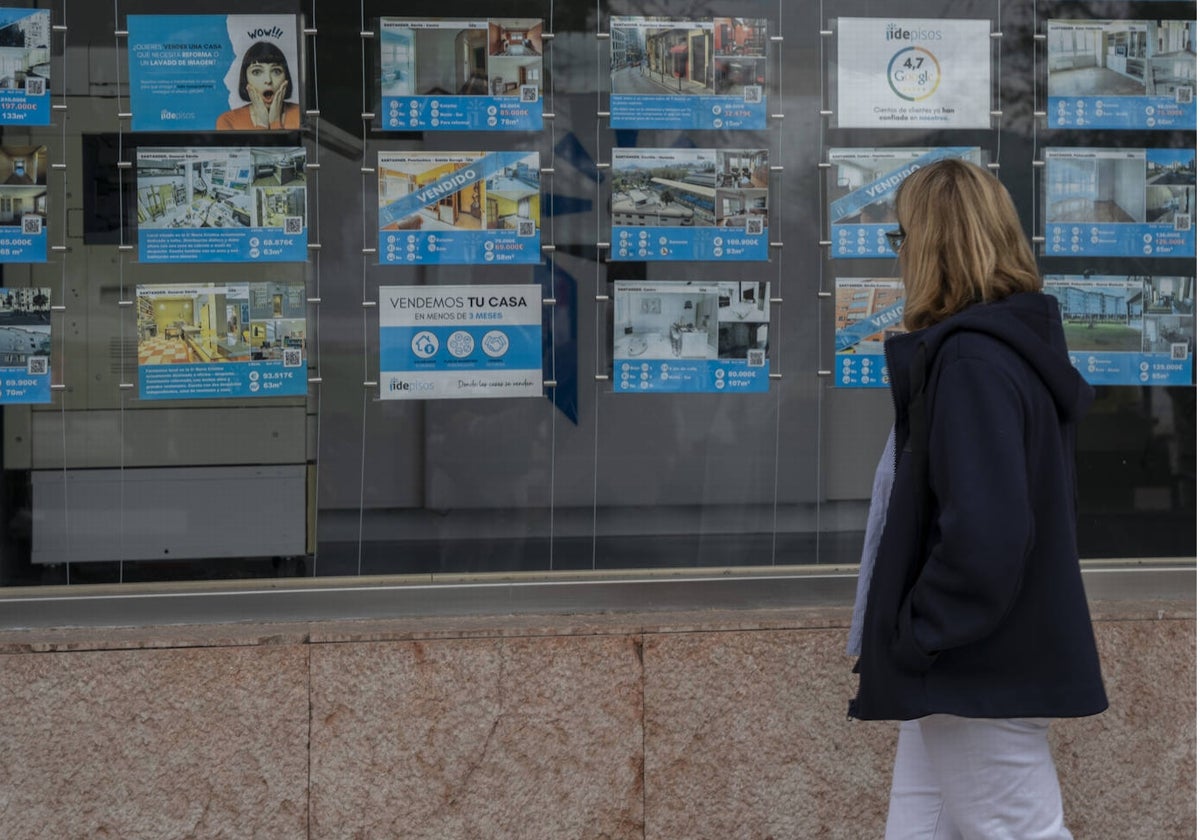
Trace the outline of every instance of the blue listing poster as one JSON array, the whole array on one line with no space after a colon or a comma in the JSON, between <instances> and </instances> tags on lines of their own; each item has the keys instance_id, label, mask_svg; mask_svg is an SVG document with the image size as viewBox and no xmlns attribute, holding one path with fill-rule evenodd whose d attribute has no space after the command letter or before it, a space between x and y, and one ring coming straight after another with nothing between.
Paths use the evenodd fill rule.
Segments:
<instances>
[{"instance_id":1,"label":"blue listing poster","mask_svg":"<svg viewBox=\"0 0 1200 840\"><path fill-rule=\"evenodd\" d=\"M470 19L384 18L379 19L380 104L376 124L382 131L538 131L543 127L543 20L530 18Z\"/></svg>"},{"instance_id":2,"label":"blue listing poster","mask_svg":"<svg viewBox=\"0 0 1200 840\"><path fill-rule=\"evenodd\" d=\"M614 148L612 155L612 259L619 261L759 261L768 259L768 195L769 171L767 149L650 149Z\"/></svg>"},{"instance_id":3,"label":"blue listing poster","mask_svg":"<svg viewBox=\"0 0 1200 840\"><path fill-rule=\"evenodd\" d=\"M1089 383L1096 385L1146 386L1151 385L1191 385L1194 381L1195 329L1195 276L1148 276L1050 275L1045 278L1044 291L1058 300L1071 361Z\"/></svg>"},{"instance_id":4,"label":"blue listing poster","mask_svg":"<svg viewBox=\"0 0 1200 840\"><path fill-rule=\"evenodd\" d=\"M47 261L47 148L43 146L23 146L19 147L0 147L0 263L41 263Z\"/></svg>"},{"instance_id":5,"label":"blue listing poster","mask_svg":"<svg viewBox=\"0 0 1200 840\"><path fill-rule=\"evenodd\" d=\"M899 278L836 278L835 283L835 355L834 386L841 388L884 388L890 384L883 343L887 338L904 332L903 320L904 288Z\"/></svg>"},{"instance_id":6,"label":"blue listing poster","mask_svg":"<svg viewBox=\"0 0 1200 840\"><path fill-rule=\"evenodd\" d=\"M1194 97L1196 83L1195 22L1182 20L1049 20L1047 28L1047 124L1052 129L1105 129L1196 130L1196 108Z\"/></svg>"},{"instance_id":7,"label":"blue listing poster","mask_svg":"<svg viewBox=\"0 0 1200 840\"><path fill-rule=\"evenodd\" d=\"M305 288L303 282L254 281L233 283L211 283L188 286L163 284L137 286L137 321L139 397L146 400L175 399L251 398L306 395L307 391L307 340Z\"/></svg>"},{"instance_id":8,"label":"blue listing poster","mask_svg":"<svg viewBox=\"0 0 1200 840\"><path fill-rule=\"evenodd\" d=\"M766 104L768 20L759 18L720 17L697 20L614 15L610 21L611 73L610 124L613 128L761 130L767 126Z\"/></svg>"},{"instance_id":9,"label":"blue listing poster","mask_svg":"<svg viewBox=\"0 0 1200 840\"><path fill-rule=\"evenodd\" d=\"M136 205L139 259L144 262L187 263L216 262L305 262L308 255L306 151L303 147L140 148L137 153L137 188Z\"/></svg>"},{"instance_id":10,"label":"blue listing poster","mask_svg":"<svg viewBox=\"0 0 1200 840\"><path fill-rule=\"evenodd\" d=\"M1195 257L1196 149L1192 147L1171 149L1120 149L1046 148L1044 159L1045 231L1045 256Z\"/></svg>"},{"instance_id":11,"label":"blue listing poster","mask_svg":"<svg viewBox=\"0 0 1200 840\"><path fill-rule=\"evenodd\" d=\"M980 164L983 156L979 147L937 147L930 148L836 148L829 151L828 184L831 251L832 258L873 258L888 259L896 257L884 235L898 227L894 206L896 191L907 176L921 167L940 159L954 157Z\"/></svg>"},{"instance_id":12,"label":"blue listing poster","mask_svg":"<svg viewBox=\"0 0 1200 840\"><path fill-rule=\"evenodd\" d=\"M769 322L769 284L761 281L725 281L708 283L615 281L614 286L613 329L613 384L615 393L759 393L769 391L769 365L767 359Z\"/></svg>"},{"instance_id":13,"label":"blue listing poster","mask_svg":"<svg viewBox=\"0 0 1200 840\"><path fill-rule=\"evenodd\" d=\"M511 285L389 286L380 287L380 399L392 400L521 397L543 396L542 287L538 284Z\"/></svg>"},{"instance_id":14,"label":"blue listing poster","mask_svg":"<svg viewBox=\"0 0 1200 840\"><path fill-rule=\"evenodd\" d=\"M3 75L0 79L0 123L7 125L50 125L52 113L50 91L51 65L50 37L51 31L50 11L23 8L0 8L0 52L3 56Z\"/></svg>"},{"instance_id":15,"label":"blue listing poster","mask_svg":"<svg viewBox=\"0 0 1200 840\"><path fill-rule=\"evenodd\" d=\"M268 14L199 15L131 15L127 17L131 127L135 131L297 130L301 127L303 80L297 16Z\"/></svg>"},{"instance_id":16,"label":"blue listing poster","mask_svg":"<svg viewBox=\"0 0 1200 840\"><path fill-rule=\"evenodd\" d=\"M0 404L41 404L51 402L51 317L49 288L0 288Z\"/></svg>"},{"instance_id":17,"label":"blue listing poster","mask_svg":"<svg viewBox=\"0 0 1200 840\"><path fill-rule=\"evenodd\" d=\"M405 152L380 152L378 157L379 261L386 265L484 264L532 264L541 262L541 198L539 153L522 151L468 152Z\"/></svg>"}]
</instances>

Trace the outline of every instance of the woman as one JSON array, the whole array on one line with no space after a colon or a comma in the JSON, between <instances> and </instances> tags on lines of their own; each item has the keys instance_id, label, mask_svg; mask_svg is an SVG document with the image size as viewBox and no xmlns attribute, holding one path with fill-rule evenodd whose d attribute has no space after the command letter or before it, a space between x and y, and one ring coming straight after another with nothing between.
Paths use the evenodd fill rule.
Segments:
<instances>
[{"instance_id":1,"label":"woman","mask_svg":"<svg viewBox=\"0 0 1200 840\"><path fill-rule=\"evenodd\" d=\"M274 43L259 41L247 49L242 60L237 91L241 99L250 104L226 112L219 117L216 124L218 130L298 129L300 125L300 109L297 104L286 102L286 95L294 88L286 56Z\"/></svg>"},{"instance_id":2,"label":"woman","mask_svg":"<svg viewBox=\"0 0 1200 840\"><path fill-rule=\"evenodd\" d=\"M1040 277L1010 197L998 180L976 165L949 158L915 171L900 187L895 205L900 229L888 235L898 254L906 292L904 322L910 332L885 344L896 414L891 443L896 454L888 493L887 465L881 465L872 519L883 523L869 530L863 573L865 608L852 630L852 640L861 631L860 685L849 712L855 718L901 720L886 838L962 838L1062 840L1071 836L1063 825L1060 790L1047 739L1048 718L1094 715L1107 707L1076 549L1074 443L1076 423L1091 403L1092 391L1070 364L1057 303L1040 292Z\"/></svg>"}]
</instances>

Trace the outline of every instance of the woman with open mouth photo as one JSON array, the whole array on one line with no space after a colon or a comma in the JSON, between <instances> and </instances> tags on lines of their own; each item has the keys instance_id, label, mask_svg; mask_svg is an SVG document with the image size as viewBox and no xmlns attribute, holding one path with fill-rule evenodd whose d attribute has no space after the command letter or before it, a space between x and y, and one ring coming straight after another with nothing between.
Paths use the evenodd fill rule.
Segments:
<instances>
[{"instance_id":1,"label":"woman with open mouth photo","mask_svg":"<svg viewBox=\"0 0 1200 840\"><path fill-rule=\"evenodd\" d=\"M286 57L275 44L261 40L248 48L243 56L238 85L238 95L249 104L225 112L217 119L216 130L298 129L300 125L300 108L298 104L287 102L286 97L293 89L292 78Z\"/></svg>"}]
</instances>

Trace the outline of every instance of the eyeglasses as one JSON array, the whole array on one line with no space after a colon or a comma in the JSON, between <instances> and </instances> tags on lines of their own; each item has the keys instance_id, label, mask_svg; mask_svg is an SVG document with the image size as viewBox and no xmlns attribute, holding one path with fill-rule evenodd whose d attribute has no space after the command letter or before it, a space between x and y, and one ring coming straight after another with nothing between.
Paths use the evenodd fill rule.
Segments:
<instances>
[{"instance_id":1,"label":"eyeglasses","mask_svg":"<svg viewBox=\"0 0 1200 840\"><path fill-rule=\"evenodd\" d=\"M889 230L884 233L889 245L894 252L898 253L903 245L907 235L901 226L894 230Z\"/></svg>"}]
</instances>

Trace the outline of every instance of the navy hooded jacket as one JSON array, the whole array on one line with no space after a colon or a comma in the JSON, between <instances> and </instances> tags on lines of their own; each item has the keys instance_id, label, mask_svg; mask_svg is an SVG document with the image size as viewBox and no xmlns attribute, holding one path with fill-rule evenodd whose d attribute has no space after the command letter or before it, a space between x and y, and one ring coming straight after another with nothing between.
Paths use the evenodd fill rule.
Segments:
<instances>
[{"instance_id":1,"label":"navy hooded jacket","mask_svg":"<svg viewBox=\"0 0 1200 840\"><path fill-rule=\"evenodd\" d=\"M988 718L1085 716L1103 711L1107 705L1078 559L1076 538L1075 427L1094 394L1070 363L1056 300L1041 293L1020 293L995 303L977 304L929 328L890 339L885 345L896 412L896 473L867 601L857 697L850 705L850 716L866 719L912 719L935 713Z\"/></svg>"}]
</instances>

